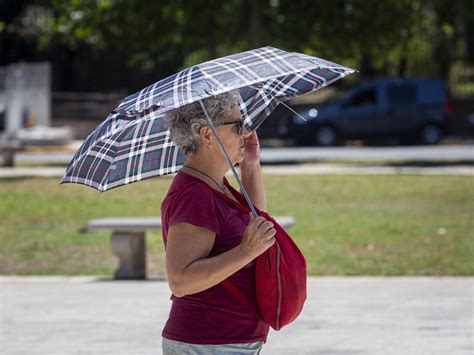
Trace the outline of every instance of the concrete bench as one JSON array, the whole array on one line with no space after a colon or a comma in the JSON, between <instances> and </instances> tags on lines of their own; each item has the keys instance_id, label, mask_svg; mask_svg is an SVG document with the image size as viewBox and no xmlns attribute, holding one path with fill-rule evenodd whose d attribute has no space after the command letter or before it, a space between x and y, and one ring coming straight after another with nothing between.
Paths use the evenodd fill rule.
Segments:
<instances>
[{"instance_id":1,"label":"concrete bench","mask_svg":"<svg viewBox=\"0 0 474 355\"><path fill-rule=\"evenodd\" d=\"M115 279L129 280L132 279L146 279L146 249L145 232L148 230L157 229L162 230L161 218L148 217L150 218L142 217L144 218L113 218L97 219L89 221L87 225L80 230L80 233L84 233L99 230L106 229L113 230L110 241L112 250L119 260L119 266L114 275ZM294 217L281 216L274 219L283 227L287 229L294 225Z\"/></svg>"},{"instance_id":2,"label":"concrete bench","mask_svg":"<svg viewBox=\"0 0 474 355\"><path fill-rule=\"evenodd\" d=\"M14 165L14 155L19 152L24 150L24 148L20 143L16 142L0 142L0 154L3 155L3 166L6 167L13 167Z\"/></svg>"}]
</instances>

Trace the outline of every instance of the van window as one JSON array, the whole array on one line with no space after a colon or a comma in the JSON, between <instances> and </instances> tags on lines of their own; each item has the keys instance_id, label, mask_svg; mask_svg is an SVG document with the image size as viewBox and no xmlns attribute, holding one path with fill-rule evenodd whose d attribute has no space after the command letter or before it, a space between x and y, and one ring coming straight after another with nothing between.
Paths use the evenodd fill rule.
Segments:
<instances>
[{"instance_id":1,"label":"van window","mask_svg":"<svg viewBox=\"0 0 474 355\"><path fill-rule=\"evenodd\" d=\"M447 99L448 99L447 94L447 90L445 85L442 81L438 80L428 80L421 83L419 87L418 98L420 103L437 103L444 104Z\"/></svg>"},{"instance_id":2,"label":"van window","mask_svg":"<svg viewBox=\"0 0 474 355\"><path fill-rule=\"evenodd\" d=\"M400 84L402 85L389 84L387 91L388 95L388 99L390 103L399 104L407 104L416 102L416 98L417 92L415 84Z\"/></svg>"},{"instance_id":3,"label":"van window","mask_svg":"<svg viewBox=\"0 0 474 355\"><path fill-rule=\"evenodd\" d=\"M376 92L374 88L370 88L372 89L367 89L360 92L356 94L351 98L348 101L344 106L345 107L356 107L371 106L376 104Z\"/></svg>"}]
</instances>

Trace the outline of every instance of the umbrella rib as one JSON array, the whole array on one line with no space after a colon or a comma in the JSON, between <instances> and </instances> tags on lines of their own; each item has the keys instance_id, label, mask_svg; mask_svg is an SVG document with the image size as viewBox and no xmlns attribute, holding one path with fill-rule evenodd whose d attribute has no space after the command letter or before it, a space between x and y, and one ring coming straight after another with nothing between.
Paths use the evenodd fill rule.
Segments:
<instances>
[{"instance_id":1,"label":"umbrella rib","mask_svg":"<svg viewBox=\"0 0 474 355\"><path fill-rule=\"evenodd\" d=\"M277 101L288 109L292 112L298 116L306 122L307 120L302 116L294 110L284 102L283 101L278 99L277 97L273 96L276 101Z\"/></svg>"}]
</instances>

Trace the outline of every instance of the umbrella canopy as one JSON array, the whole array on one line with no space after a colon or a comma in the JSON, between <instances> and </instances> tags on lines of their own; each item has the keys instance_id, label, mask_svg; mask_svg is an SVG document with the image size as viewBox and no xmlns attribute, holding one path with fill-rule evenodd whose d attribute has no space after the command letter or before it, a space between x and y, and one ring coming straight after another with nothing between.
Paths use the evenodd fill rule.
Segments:
<instances>
[{"instance_id":1,"label":"umbrella canopy","mask_svg":"<svg viewBox=\"0 0 474 355\"><path fill-rule=\"evenodd\" d=\"M247 130L255 130L279 103L293 97L317 90L355 71L354 70L325 60L298 53L292 53L270 47L264 47L209 61L186 69L145 88L125 98L95 130L91 132L74 156L67 169L61 183L79 183L95 188L102 192L121 186L153 177L175 173L181 168L186 159L184 152L172 142L169 131L164 126L162 118L165 112L175 108L232 90L239 90L239 107Z\"/></svg>"}]
</instances>

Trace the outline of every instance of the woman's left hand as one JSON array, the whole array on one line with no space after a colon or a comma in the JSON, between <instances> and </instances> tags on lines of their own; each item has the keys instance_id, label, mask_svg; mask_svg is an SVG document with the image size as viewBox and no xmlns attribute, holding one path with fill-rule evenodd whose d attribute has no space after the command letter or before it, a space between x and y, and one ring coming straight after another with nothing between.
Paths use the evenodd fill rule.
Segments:
<instances>
[{"instance_id":1,"label":"woman's left hand","mask_svg":"<svg viewBox=\"0 0 474 355\"><path fill-rule=\"evenodd\" d=\"M259 164L260 160L260 150L259 139L255 130L244 137L244 143L245 149L244 158L240 164L241 165L251 166Z\"/></svg>"}]
</instances>

